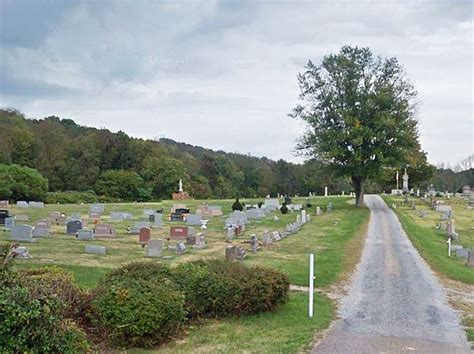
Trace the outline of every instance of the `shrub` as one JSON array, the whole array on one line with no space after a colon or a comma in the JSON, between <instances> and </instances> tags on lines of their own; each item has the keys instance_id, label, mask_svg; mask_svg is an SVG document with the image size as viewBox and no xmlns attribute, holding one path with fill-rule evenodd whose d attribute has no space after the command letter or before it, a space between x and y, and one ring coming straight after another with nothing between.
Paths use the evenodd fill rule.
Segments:
<instances>
[{"instance_id":1,"label":"shrub","mask_svg":"<svg viewBox=\"0 0 474 354\"><path fill-rule=\"evenodd\" d=\"M190 317L223 317L231 315L243 315L272 310L280 303L284 302L288 299L289 281L287 275L271 270L258 267L247 267L242 264L217 260L210 261L198 261L179 265L174 272L175 280L185 294L186 302Z\"/></svg>"},{"instance_id":2,"label":"shrub","mask_svg":"<svg viewBox=\"0 0 474 354\"><path fill-rule=\"evenodd\" d=\"M240 202L238 198L237 198L235 202L233 203L232 208L233 211L241 211L243 210L243 206Z\"/></svg>"},{"instance_id":3,"label":"shrub","mask_svg":"<svg viewBox=\"0 0 474 354\"><path fill-rule=\"evenodd\" d=\"M82 192L78 191L66 191L62 192L50 192L46 194L45 202L49 204L58 204L56 203L65 204L90 203L94 203L98 201L99 197L92 191L86 191Z\"/></svg>"},{"instance_id":4,"label":"shrub","mask_svg":"<svg viewBox=\"0 0 474 354\"><path fill-rule=\"evenodd\" d=\"M71 320L65 320L62 316L65 306L61 299L53 296L39 296L26 287L17 284L2 288L0 292L0 324L0 352L49 352L72 353L87 351L88 345L85 334Z\"/></svg>"},{"instance_id":5,"label":"shrub","mask_svg":"<svg viewBox=\"0 0 474 354\"><path fill-rule=\"evenodd\" d=\"M186 313L184 303L184 295L178 288L167 276L169 272L168 268L155 265L151 263L136 263L113 271L102 280L94 293L92 302L97 311L100 323L108 332L111 344L120 347L140 347L149 348L164 342L174 335L177 334L186 321ZM150 267L144 271L145 264Z\"/></svg>"},{"instance_id":6,"label":"shrub","mask_svg":"<svg viewBox=\"0 0 474 354\"><path fill-rule=\"evenodd\" d=\"M258 202L258 207L260 210L261 206L262 208L263 202Z\"/></svg>"},{"instance_id":7,"label":"shrub","mask_svg":"<svg viewBox=\"0 0 474 354\"><path fill-rule=\"evenodd\" d=\"M49 267L34 269L23 270L19 271L18 282L29 289L31 294L35 298L41 298L45 297L52 298L58 298L63 304L63 316L71 319L79 320L86 309L88 303L87 298L87 293L82 290L76 285L72 273L66 271L58 267Z\"/></svg>"},{"instance_id":8,"label":"shrub","mask_svg":"<svg viewBox=\"0 0 474 354\"><path fill-rule=\"evenodd\" d=\"M306 206L307 208L311 208L312 206L312 204L311 203L307 203Z\"/></svg>"},{"instance_id":9,"label":"shrub","mask_svg":"<svg viewBox=\"0 0 474 354\"><path fill-rule=\"evenodd\" d=\"M285 203L284 203L280 209L281 213L283 214L287 214L289 210Z\"/></svg>"}]
</instances>

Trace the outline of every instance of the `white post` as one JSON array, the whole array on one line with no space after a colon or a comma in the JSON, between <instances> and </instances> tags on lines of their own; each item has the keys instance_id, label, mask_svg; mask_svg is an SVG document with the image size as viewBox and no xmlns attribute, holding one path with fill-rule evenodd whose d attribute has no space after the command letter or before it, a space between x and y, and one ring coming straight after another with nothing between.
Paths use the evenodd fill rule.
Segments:
<instances>
[{"instance_id":1,"label":"white post","mask_svg":"<svg viewBox=\"0 0 474 354\"><path fill-rule=\"evenodd\" d=\"M448 244L448 255L450 258L451 254L451 239L449 238L447 242Z\"/></svg>"},{"instance_id":2,"label":"white post","mask_svg":"<svg viewBox=\"0 0 474 354\"><path fill-rule=\"evenodd\" d=\"M314 287L314 254L310 254L310 260L309 289L309 317L312 318L313 316L313 307Z\"/></svg>"},{"instance_id":3,"label":"white post","mask_svg":"<svg viewBox=\"0 0 474 354\"><path fill-rule=\"evenodd\" d=\"M301 220L304 225L307 221L306 214L306 210L301 210Z\"/></svg>"},{"instance_id":4,"label":"white post","mask_svg":"<svg viewBox=\"0 0 474 354\"><path fill-rule=\"evenodd\" d=\"M323 196L327 197L328 195L328 187L325 187L324 193L326 194Z\"/></svg>"}]
</instances>

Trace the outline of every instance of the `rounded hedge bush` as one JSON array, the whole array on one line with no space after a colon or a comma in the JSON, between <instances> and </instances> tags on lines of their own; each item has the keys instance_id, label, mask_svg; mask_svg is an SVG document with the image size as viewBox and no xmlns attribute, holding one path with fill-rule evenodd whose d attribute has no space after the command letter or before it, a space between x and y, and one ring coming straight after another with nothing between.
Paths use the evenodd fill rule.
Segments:
<instances>
[{"instance_id":1,"label":"rounded hedge bush","mask_svg":"<svg viewBox=\"0 0 474 354\"><path fill-rule=\"evenodd\" d=\"M277 305L286 301L288 297L289 285L289 279L285 274L268 269L257 267L248 267L240 263L220 260L202 261L203 260L179 265L174 272L175 280L185 294L187 307L190 317L223 317L231 315L244 315L273 310Z\"/></svg>"},{"instance_id":2,"label":"rounded hedge bush","mask_svg":"<svg viewBox=\"0 0 474 354\"><path fill-rule=\"evenodd\" d=\"M289 210L287 206L285 205L287 204L283 204L281 208L280 209L281 213L283 214L287 214Z\"/></svg>"},{"instance_id":3,"label":"rounded hedge bush","mask_svg":"<svg viewBox=\"0 0 474 354\"><path fill-rule=\"evenodd\" d=\"M242 202L241 204L239 200L238 197L234 203L233 202L232 209L234 211L242 211L243 209L243 207Z\"/></svg>"},{"instance_id":4,"label":"rounded hedge bush","mask_svg":"<svg viewBox=\"0 0 474 354\"><path fill-rule=\"evenodd\" d=\"M111 344L120 347L142 347L147 348L159 345L178 333L186 321L185 299L183 294L172 280L166 278L170 269L146 262L129 265L113 271L101 281L94 293L92 302L99 316L98 320L108 333ZM147 265L149 272L144 270Z\"/></svg>"}]
</instances>

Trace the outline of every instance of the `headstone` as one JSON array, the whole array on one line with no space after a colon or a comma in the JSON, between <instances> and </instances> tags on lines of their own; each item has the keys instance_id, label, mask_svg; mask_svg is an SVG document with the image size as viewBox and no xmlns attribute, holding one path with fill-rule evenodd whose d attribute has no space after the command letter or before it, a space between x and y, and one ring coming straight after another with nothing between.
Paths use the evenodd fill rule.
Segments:
<instances>
[{"instance_id":1,"label":"headstone","mask_svg":"<svg viewBox=\"0 0 474 354\"><path fill-rule=\"evenodd\" d=\"M180 222L184 220L184 214L178 213L171 213L169 219L169 221L174 222Z\"/></svg>"},{"instance_id":2,"label":"headstone","mask_svg":"<svg viewBox=\"0 0 474 354\"><path fill-rule=\"evenodd\" d=\"M263 235L262 242L263 246L269 246L271 245L273 241L272 242L272 238L268 232L265 232Z\"/></svg>"},{"instance_id":3,"label":"headstone","mask_svg":"<svg viewBox=\"0 0 474 354\"><path fill-rule=\"evenodd\" d=\"M133 219L133 215L131 213L127 212L122 212L123 219L125 220L129 220Z\"/></svg>"},{"instance_id":4,"label":"headstone","mask_svg":"<svg viewBox=\"0 0 474 354\"><path fill-rule=\"evenodd\" d=\"M207 247L205 240L205 235L202 233L198 233L195 238L195 243L192 245L193 249L203 249Z\"/></svg>"},{"instance_id":5,"label":"headstone","mask_svg":"<svg viewBox=\"0 0 474 354\"><path fill-rule=\"evenodd\" d=\"M144 209L143 212L143 216L147 218L151 215L154 215L155 213L156 212L152 209Z\"/></svg>"},{"instance_id":6,"label":"headstone","mask_svg":"<svg viewBox=\"0 0 474 354\"><path fill-rule=\"evenodd\" d=\"M327 212L332 212L333 210L333 204L331 201L329 204L328 202L327 208Z\"/></svg>"},{"instance_id":7,"label":"headstone","mask_svg":"<svg viewBox=\"0 0 474 354\"><path fill-rule=\"evenodd\" d=\"M0 210L0 225L4 225L5 223L5 219L10 217L9 212L8 210Z\"/></svg>"},{"instance_id":8,"label":"headstone","mask_svg":"<svg viewBox=\"0 0 474 354\"><path fill-rule=\"evenodd\" d=\"M29 219L28 215L22 214L18 215L16 215L15 218L16 221L20 221L24 222L29 221Z\"/></svg>"},{"instance_id":9,"label":"headstone","mask_svg":"<svg viewBox=\"0 0 474 354\"><path fill-rule=\"evenodd\" d=\"M4 223L4 228L8 230L10 230L14 227L15 223L15 219L12 217L7 217L9 218L5 218Z\"/></svg>"},{"instance_id":10,"label":"headstone","mask_svg":"<svg viewBox=\"0 0 474 354\"><path fill-rule=\"evenodd\" d=\"M28 202L24 201L17 201L16 206L20 208L29 208L29 206Z\"/></svg>"},{"instance_id":11,"label":"headstone","mask_svg":"<svg viewBox=\"0 0 474 354\"><path fill-rule=\"evenodd\" d=\"M115 238L116 234L115 229L112 228L111 225L107 224L96 224L94 230L94 237L97 238Z\"/></svg>"},{"instance_id":12,"label":"headstone","mask_svg":"<svg viewBox=\"0 0 474 354\"><path fill-rule=\"evenodd\" d=\"M251 252L257 252L259 249L258 240L256 235L254 234L252 234L250 238L250 248Z\"/></svg>"},{"instance_id":13,"label":"headstone","mask_svg":"<svg viewBox=\"0 0 474 354\"><path fill-rule=\"evenodd\" d=\"M226 251L225 256L226 254L226 260L229 261L244 260L246 256L245 252L241 246L234 245L230 245L226 247Z\"/></svg>"},{"instance_id":14,"label":"headstone","mask_svg":"<svg viewBox=\"0 0 474 354\"><path fill-rule=\"evenodd\" d=\"M306 221L307 223L310 222L311 218L310 214L308 213L306 217Z\"/></svg>"},{"instance_id":15,"label":"headstone","mask_svg":"<svg viewBox=\"0 0 474 354\"><path fill-rule=\"evenodd\" d=\"M305 224L307 221L307 217L306 210L302 210L301 213L301 220L302 224Z\"/></svg>"},{"instance_id":16,"label":"headstone","mask_svg":"<svg viewBox=\"0 0 474 354\"><path fill-rule=\"evenodd\" d=\"M46 219L41 219L35 222L35 228L44 228L48 229L50 228L50 224L48 220Z\"/></svg>"},{"instance_id":17,"label":"headstone","mask_svg":"<svg viewBox=\"0 0 474 354\"><path fill-rule=\"evenodd\" d=\"M260 219L265 217L265 213L263 209L249 209L251 210L246 210L245 213L247 217L249 220L256 219Z\"/></svg>"},{"instance_id":18,"label":"headstone","mask_svg":"<svg viewBox=\"0 0 474 354\"><path fill-rule=\"evenodd\" d=\"M86 245L85 248L85 253L92 254L106 255L106 247L104 246L90 245Z\"/></svg>"},{"instance_id":19,"label":"headstone","mask_svg":"<svg viewBox=\"0 0 474 354\"><path fill-rule=\"evenodd\" d=\"M49 221L55 224L58 224L61 217L61 213L56 211L57 212L53 212L49 213L48 218Z\"/></svg>"},{"instance_id":20,"label":"headstone","mask_svg":"<svg viewBox=\"0 0 474 354\"><path fill-rule=\"evenodd\" d=\"M49 237L49 228L47 227L41 226L43 225L41 222L40 224L34 227L32 233L34 238L41 237Z\"/></svg>"},{"instance_id":21,"label":"headstone","mask_svg":"<svg viewBox=\"0 0 474 354\"><path fill-rule=\"evenodd\" d=\"M22 246L19 246L14 249L15 255L15 259L27 259L31 258L31 257L26 247Z\"/></svg>"},{"instance_id":22,"label":"headstone","mask_svg":"<svg viewBox=\"0 0 474 354\"><path fill-rule=\"evenodd\" d=\"M186 239L190 234L194 234L194 228L185 226L172 226L170 229L170 239L186 240Z\"/></svg>"},{"instance_id":23,"label":"headstone","mask_svg":"<svg viewBox=\"0 0 474 354\"><path fill-rule=\"evenodd\" d=\"M36 242L33 238L33 228L29 225L16 225L11 229L11 233L10 240L26 242Z\"/></svg>"},{"instance_id":24,"label":"headstone","mask_svg":"<svg viewBox=\"0 0 474 354\"><path fill-rule=\"evenodd\" d=\"M186 215L186 223L190 225L194 225L199 226L201 225L202 214L190 214Z\"/></svg>"},{"instance_id":25,"label":"headstone","mask_svg":"<svg viewBox=\"0 0 474 354\"><path fill-rule=\"evenodd\" d=\"M153 222L154 224L155 220L155 214L151 214L149 215L148 216L148 221Z\"/></svg>"},{"instance_id":26,"label":"headstone","mask_svg":"<svg viewBox=\"0 0 474 354\"><path fill-rule=\"evenodd\" d=\"M226 237L227 241L232 241L234 239L235 235L234 229L233 227L229 227L227 230L227 235Z\"/></svg>"},{"instance_id":27,"label":"headstone","mask_svg":"<svg viewBox=\"0 0 474 354\"><path fill-rule=\"evenodd\" d=\"M29 205L32 208L44 208L44 204L43 202L31 201L30 200Z\"/></svg>"},{"instance_id":28,"label":"headstone","mask_svg":"<svg viewBox=\"0 0 474 354\"><path fill-rule=\"evenodd\" d=\"M281 235L279 231L275 231L271 233L271 236L273 240L274 241L278 242L279 241L282 239Z\"/></svg>"},{"instance_id":29,"label":"headstone","mask_svg":"<svg viewBox=\"0 0 474 354\"><path fill-rule=\"evenodd\" d=\"M157 258L162 257L163 248L164 244L164 240L163 239L153 240L150 239L147 244L146 255L148 257Z\"/></svg>"},{"instance_id":30,"label":"headstone","mask_svg":"<svg viewBox=\"0 0 474 354\"><path fill-rule=\"evenodd\" d=\"M164 226L163 225L163 214L161 213L155 213L154 216L154 222L153 226L160 227Z\"/></svg>"},{"instance_id":31,"label":"headstone","mask_svg":"<svg viewBox=\"0 0 474 354\"><path fill-rule=\"evenodd\" d=\"M178 254L182 254L186 251L186 247L184 243L181 242L177 244L176 249L176 253Z\"/></svg>"},{"instance_id":32,"label":"headstone","mask_svg":"<svg viewBox=\"0 0 474 354\"><path fill-rule=\"evenodd\" d=\"M90 212L89 214L89 218L92 220L99 221L101 217L101 214L97 212Z\"/></svg>"},{"instance_id":33,"label":"headstone","mask_svg":"<svg viewBox=\"0 0 474 354\"><path fill-rule=\"evenodd\" d=\"M7 200L0 200L0 208L9 208L9 201Z\"/></svg>"},{"instance_id":34,"label":"headstone","mask_svg":"<svg viewBox=\"0 0 474 354\"><path fill-rule=\"evenodd\" d=\"M77 240L92 240L94 239L94 235L92 230L82 229L77 231Z\"/></svg>"},{"instance_id":35,"label":"headstone","mask_svg":"<svg viewBox=\"0 0 474 354\"><path fill-rule=\"evenodd\" d=\"M316 208L316 215L318 216L322 215L322 211L318 205Z\"/></svg>"},{"instance_id":36,"label":"headstone","mask_svg":"<svg viewBox=\"0 0 474 354\"><path fill-rule=\"evenodd\" d=\"M474 248L471 248L471 250L469 252L467 265L470 267L474 267Z\"/></svg>"},{"instance_id":37,"label":"headstone","mask_svg":"<svg viewBox=\"0 0 474 354\"><path fill-rule=\"evenodd\" d=\"M146 227L139 229L139 243L143 244L147 244L150 239L151 235L151 229L147 227Z\"/></svg>"},{"instance_id":38,"label":"headstone","mask_svg":"<svg viewBox=\"0 0 474 354\"><path fill-rule=\"evenodd\" d=\"M467 249L461 248L462 249L458 249L454 252L456 253L456 257L461 258L466 258L466 260L469 256L469 252L471 252Z\"/></svg>"},{"instance_id":39,"label":"headstone","mask_svg":"<svg viewBox=\"0 0 474 354\"><path fill-rule=\"evenodd\" d=\"M123 213L119 212L111 212L110 215L110 219L113 221L122 221L124 220Z\"/></svg>"},{"instance_id":40,"label":"headstone","mask_svg":"<svg viewBox=\"0 0 474 354\"><path fill-rule=\"evenodd\" d=\"M324 196L327 197L328 197L328 187L325 187L324 190Z\"/></svg>"},{"instance_id":41,"label":"headstone","mask_svg":"<svg viewBox=\"0 0 474 354\"><path fill-rule=\"evenodd\" d=\"M146 227L150 228L150 223L147 221L139 221L134 223L133 228L132 226L128 234L139 235L140 229Z\"/></svg>"},{"instance_id":42,"label":"headstone","mask_svg":"<svg viewBox=\"0 0 474 354\"><path fill-rule=\"evenodd\" d=\"M263 208L268 211L271 212L278 210L280 207L279 199L275 198L276 199L271 199L269 198L265 200L265 202Z\"/></svg>"},{"instance_id":43,"label":"headstone","mask_svg":"<svg viewBox=\"0 0 474 354\"><path fill-rule=\"evenodd\" d=\"M66 225L66 233L69 235L76 235L77 232L83 228L82 223L81 221L77 220L71 220L73 221L69 221Z\"/></svg>"},{"instance_id":44,"label":"headstone","mask_svg":"<svg viewBox=\"0 0 474 354\"><path fill-rule=\"evenodd\" d=\"M101 215L105 213L105 204L99 203L95 204L90 205L89 210L89 212L97 213Z\"/></svg>"}]
</instances>

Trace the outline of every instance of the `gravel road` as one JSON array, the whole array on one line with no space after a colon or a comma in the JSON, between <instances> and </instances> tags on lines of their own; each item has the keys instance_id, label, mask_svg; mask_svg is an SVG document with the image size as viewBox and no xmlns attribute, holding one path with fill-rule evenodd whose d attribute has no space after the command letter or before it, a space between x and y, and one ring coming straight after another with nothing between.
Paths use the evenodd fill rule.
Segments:
<instances>
[{"instance_id":1,"label":"gravel road","mask_svg":"<svg viewBox=\"0 0 474 354\"><path fill-rule=\"evenodd\" d=\"M313 353L471 353L465 334L461 327L459 317L448 304L443 287L410 242L402 228L394 212L390 210L381 197L374 195L367 195L365 201L371 212L368 233L361 260L358 266L348 293L341 301L340 316L321 343L313 349Z\"/></svg>"}]
</instances>

